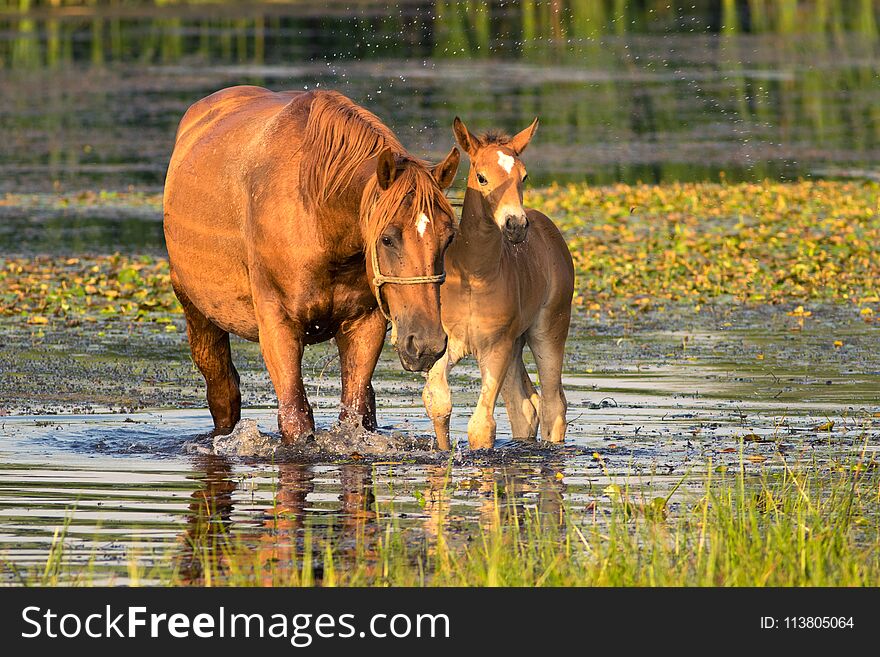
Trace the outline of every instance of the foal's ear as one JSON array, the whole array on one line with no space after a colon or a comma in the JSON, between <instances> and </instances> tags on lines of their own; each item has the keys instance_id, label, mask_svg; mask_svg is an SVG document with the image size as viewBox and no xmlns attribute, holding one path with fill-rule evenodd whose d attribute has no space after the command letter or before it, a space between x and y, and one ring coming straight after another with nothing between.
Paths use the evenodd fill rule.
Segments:
<instances>
[{"instance_id":1,"label":"foal's ear","mask_svg":"<svg viewBox=\"0 0 880 657\"><path fill-rule=\"evenodd\" d=\"M473 155L477 150L480 144L480 139L471 133L459 117L455 117L453 124L453 130L455 138L459 146L468 154Z\"/></svg>"},{"instance_id":2,"label":"foal's ear","mask_svg":"<svg viewBox=\"0 0 880 657\"><path fill-rule=\"evenodd\" d=\"M537 129L539 121L537 117L536 117L530 126L513 137L509 140L508 145L518 156L520 154L525 150Z\"/></svg>"},{"instance_id":3,"label":"foal's ear","mask_svg":"<svg viewBox=\"0 0 880 657\"><path fill-rule=\"evenodd\" d=\"M387 190L397 177L397 162L396 157L390 148L385 148L378 156L376 173L379 186L382 190Z\"/></svg>"},{"instance_id":4,"label":"foal's ear","mask_svg":"<svg viewBox=\"0 0 880 657\"><path fill-rule=\"evenodd\" d=\"M460 161L460 154L457 148L453 146L450 152L443 161L432 168L431 172L441 189L445 190L451 186L454 180Z\"/></svg>"}]
</instances>

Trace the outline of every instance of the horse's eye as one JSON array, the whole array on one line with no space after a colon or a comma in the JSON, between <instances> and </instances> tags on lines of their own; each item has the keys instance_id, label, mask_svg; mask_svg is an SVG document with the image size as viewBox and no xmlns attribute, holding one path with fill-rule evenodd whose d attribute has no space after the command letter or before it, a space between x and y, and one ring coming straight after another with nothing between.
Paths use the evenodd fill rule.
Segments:
<instances>
[{"instance_id":1,"label":"horse's eye","mask_svg":"<svg viewBox=\"0 0 880 657\"><path fill-rule=\"evenodd\" d=\"M522 177L522 182L524 182L529 178L528 173L524 174L523 179Z\"/></svg>"},{"instance_id":2,"label":"horse's eye","mask_svg":"<svg viewBox=\"0 0 880 657\"><path fill-rule=\"evenodd\" d=\"M393 240L389 237L384 235L381 239L382 244L387 247L389 247L393 246Z\"/></svg>"},{"instance_id":3,"label":"horse's eye","mask_svg":"<svg viewBox=\"0 0 880 657\"><path fill-rule=\"evenodd\" d=\"M489 182L488 181L482 174L478 173L477 176L478 181L481 185L485 185Z\"/></svg>"}]
</instances>

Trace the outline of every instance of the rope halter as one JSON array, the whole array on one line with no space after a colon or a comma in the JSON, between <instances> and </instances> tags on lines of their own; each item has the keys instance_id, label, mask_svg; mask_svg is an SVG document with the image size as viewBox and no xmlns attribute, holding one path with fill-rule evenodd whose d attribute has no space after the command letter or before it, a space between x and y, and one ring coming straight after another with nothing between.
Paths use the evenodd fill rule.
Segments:
<instances>
[{"instance_id":1,"label":"rope halter","mask_svg":"<svg viewBox=\"0 0 880 657\"><path fill-rule=\"evenodd\" d=\"M372 269L373 269L373 283L378 306L387 321L392 322L390 314L385 308L381 292L381 285L388 284L407 285L424 284L443 283L446 278L445 272L441 274L435 275L406 277L392 276L385 276L380 272L377 251L377 243L373 243L370 248Z\"/></svg>"}]
</instances>

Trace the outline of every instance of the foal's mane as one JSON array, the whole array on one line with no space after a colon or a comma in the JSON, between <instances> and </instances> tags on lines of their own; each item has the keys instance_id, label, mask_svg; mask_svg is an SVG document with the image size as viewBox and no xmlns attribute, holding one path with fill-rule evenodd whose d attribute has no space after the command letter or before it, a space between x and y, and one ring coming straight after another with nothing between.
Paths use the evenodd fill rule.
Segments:
<instances>
[{"instance_id":1,"label":"foal's mane","mask_svg":"<svg viewBox=\"0 0 880 657\"><path fill-rule=\"evenodd\" d=\"M439 203L445 212L454 217L452 209L423 162L410 156L393 133L377 116L336 91L320 91L314 93L301 147L300 178L306 203L316 209L344 190L351 182L359 167L367 160L377 156L388 147L397 155L398 175L388 190L381 190L374 175L368 182L361 199L360 212L366 244L374 243L411 191L413 199L413 208L416 213L423 213L431 219L433 203Z\"/></svg>"},{"instance_id":2,"label":"foal's mane","mask_svg":"<svg viewBox=\"0 0 880 657\"><path fill-rule=\"evenodd\" d=\"M494 130L489 130L479 137L479 138L483 145L505 145L510 141L511 137L502 131Z\"/></svg>"}]
</instances>

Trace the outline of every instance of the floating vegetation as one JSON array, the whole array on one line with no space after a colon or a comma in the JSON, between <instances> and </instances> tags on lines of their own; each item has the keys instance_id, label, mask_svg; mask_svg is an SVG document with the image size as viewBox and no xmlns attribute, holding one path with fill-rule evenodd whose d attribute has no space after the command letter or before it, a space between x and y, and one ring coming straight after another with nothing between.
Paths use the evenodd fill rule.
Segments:
<instances>
[{"instance_id":1,"label":"floating vegetation","mask_svg":"<svg viewBox=\"0 0 880 657\"><path fill-rule=\"evenodd\" d=\"M880 240L880 184L871 182L803 181L797 183L626 185L597 187L581 184L526 190L526 203L550 215L567 236L577 270L576 303L583 315L661 307L665 304L692 305L697 312L703 304L761 304L800 303L800 310L791 311L801 322L811 315L803 304L811 302L853 304L862 320L873 322L880 307L880 264L875 249ZM168 314L181 312L171 290L168 263L163 257L114 254L76 257L52 256L0 258L0 314L17 315L30 324L45 324L54 319L77 321L118 318L169 323ZM49 204L64 207L77 203L124 204L127 194L58 197ZM158 222L162 200L156 195L132 194L131 203L141 207L151 207ZM8 196L4 204L34 205L33 198Z\"/></svg>"}]
</instances>

